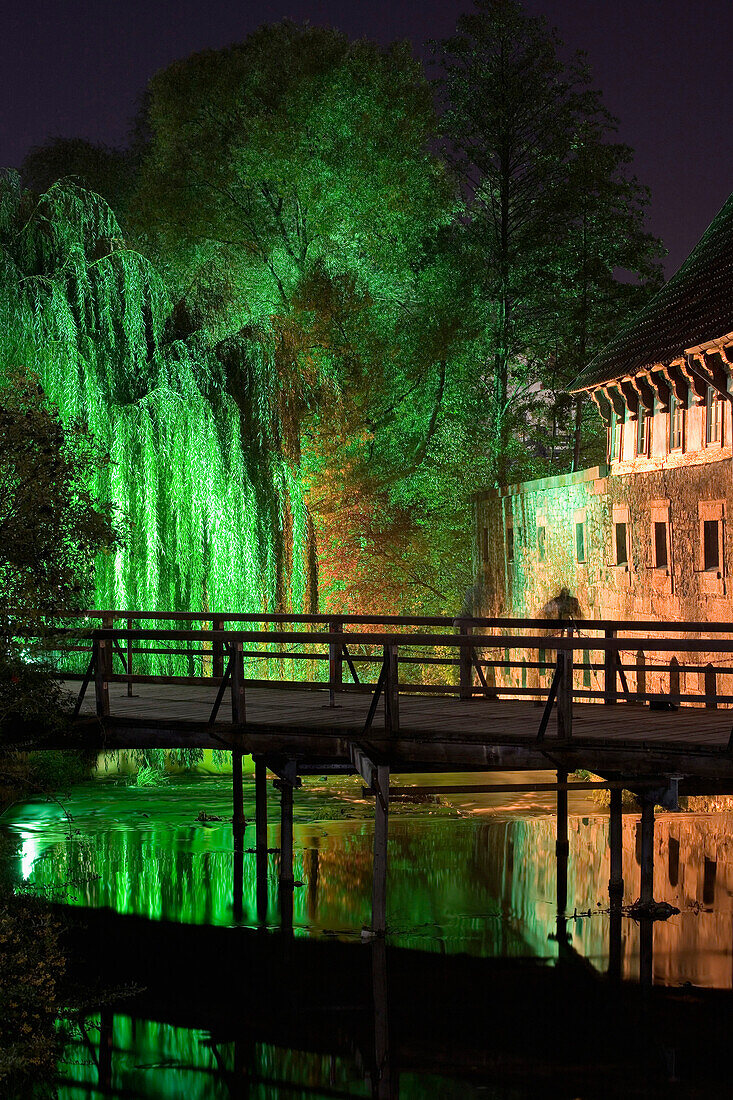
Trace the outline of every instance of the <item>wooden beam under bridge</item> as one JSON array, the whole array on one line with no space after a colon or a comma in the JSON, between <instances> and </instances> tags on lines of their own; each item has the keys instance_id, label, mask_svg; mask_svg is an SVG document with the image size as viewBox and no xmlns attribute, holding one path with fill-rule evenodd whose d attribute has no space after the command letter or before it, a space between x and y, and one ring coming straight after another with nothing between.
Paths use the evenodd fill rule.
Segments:
<instances>
[{"instance_id":1,"label":"wooden beam under bridge","mask_svg":"<svg viewBox=\"0 0 733 1100\"><path fill-rule=\"evenodd\" d=\"M663 779L638 779L630 777L624 780L598 781L478 784L438 785L390 786L389 791L390 797L405 797L411 794L451 795L468 794L512 793L520 793L624 789L634 790L645 788L658 788L667 784ZM364 793L373 793L365 788Z\"/></svg>"}]
</instances>

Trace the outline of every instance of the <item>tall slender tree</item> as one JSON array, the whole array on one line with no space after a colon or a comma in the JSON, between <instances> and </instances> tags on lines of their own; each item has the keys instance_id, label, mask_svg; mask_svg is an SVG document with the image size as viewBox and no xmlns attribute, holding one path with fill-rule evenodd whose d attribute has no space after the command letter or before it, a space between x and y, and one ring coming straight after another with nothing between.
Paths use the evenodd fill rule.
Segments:
<instances>
[{"instance_id":1,"label":"tall slender tree","mask_svg":"<svg viewBox=\"0 0 733 1100\"><path fill-rule=\"evenodd\" d=\"M642 232L638 215L645 197L635 181L623 179L629 150L610 144L616 124L604 107L581 54L563 61L560 41L543 19L530 18L515 0L477 0L473 11L460 18L455 36L434 47L442 72L438 85L444 105L444 152L461 180L467 209L462 242L471 302L483 322L474 353L487 396L488 439L493 481L498 484L532 466L526 452L527 431L515 432L517 424L545 420L548 403L538 390L547 379L547 364L570 359L556 342L568 339L573 326L558 311L580 312L585 320L574 330L575 358L585 356L594 341L594 316L588 307L589 273L602 268L606 295L615 278L613 270L624 261L633 271L648 274L655 243ZM634 228L634 243L614 249L609 244ZM548 454L542 439L528 440L536 456ZM598 186L604 171L611 173L609 186ZM624 293L614 293L615 302L623 301ZM585 189L591 175L595 186Z\"/></svg>"}]
</instances>

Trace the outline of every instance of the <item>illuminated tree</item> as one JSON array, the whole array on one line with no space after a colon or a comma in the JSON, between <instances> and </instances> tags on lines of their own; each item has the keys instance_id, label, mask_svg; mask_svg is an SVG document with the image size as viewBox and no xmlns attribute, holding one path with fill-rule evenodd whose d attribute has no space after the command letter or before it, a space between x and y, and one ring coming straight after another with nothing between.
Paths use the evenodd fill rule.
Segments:
<instances>
[{"instance_id":1,"label":"illuminated tree","mask_svg":"<svg viewBox=\"0 0 733 1100\"><path fill-rule=\"evenodd\" d=\"M459 19L456 35L435 49L443 70L439 84L446 108L444 117L445 153L462 180L467 209L462 245L462 261L468 301L478 314L481 335L474 346L476 371L487 391L486 412L493 481L498 484L532 471L532 459L547 457L544 423L556 404L538 389L554 371L555 392L567 381L571 362L582 363L629 305L630 292L618 286L614 270L622 265L643 278L651 276L659 245L642 231L645 192L624 174L630 158L629 149L610 143L616 124L604 109L581 55L563 63L558 39L542 19L529 18L515 0L478 0L473 11ZM564 363L558 385L557 363Z\"/></svg>"},{"instance_id":2,"label":"illuminated tree","mask_svg":"<svg viewBox=\"0 0 733 1100\"><path fill-rule=\"evenodd\" d=\"M22 190L17 176L8 174L0 187L0 353L6 370L17 364L32 364L47 397L58 408L63 425L84 424L111 462L94 471L90 488L96 498L111 503L128 526L129 536L114 554L99 556L95 577L95 599L100 606L175 609L227 608L258 611L291 600L299 610L307 599L307 530L302 495L287 466L266 453L261 461L259 405L237 403L228 390L224 364L195 330L182 335L179 315L172 308L165 286L148 260L127 246L112 212L102 199L70 184L55 185L41 197ZM286 511L293 531L288 572L276 550ZM257 373L257 358L253 355L250 376Z\"/></svg>"},{"instance_id":3,"label":"illuminated tree","mask_svg":"<svg viewBox=\"0 0 733 1100\"><path fill-rule=\"evenodd\" d=\"M359 542L361 559L371 559L369 525L398 573L400 557L393 543L408 514L394 498L396 484L425 463L444 407L450 326L428 297L434 236L450 219L455 204L441 164L428 147L436 126L431 93L419 65L401 45L384 51L369 41L352 43L336 32L285 23L262 28L238 46L194 56L169 68L152 80L149 97L150 150L135 203L140 212L138 228L185 300L187 315L229 350L226 362L231 391L242 403L258 401L271 415L264 440L287 460L296 477L303 477L325 555L323 574L341 589L344 578L335 577L339 542ZM238 376L253 341L260 345L259 374L249 390ZM354 495L361 500L359 525L346 532L342 524ZM389 609L393 584L382 600Z\"/></svg>"}]
</instances>

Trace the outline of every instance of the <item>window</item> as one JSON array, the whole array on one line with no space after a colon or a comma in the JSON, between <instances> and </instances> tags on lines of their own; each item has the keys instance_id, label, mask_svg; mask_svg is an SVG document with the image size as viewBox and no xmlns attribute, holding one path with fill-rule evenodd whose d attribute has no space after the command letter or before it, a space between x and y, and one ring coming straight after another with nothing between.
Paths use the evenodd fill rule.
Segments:
<instances>
[{"instance_id":1,"label":"window","mask_svg":"<svg viewBox=\"0 0 733 1100\"><path fill-rule=\"evenodd\" d=\"M628 553L627 526L626 522L615 522L615 556L617 565L624 565L628 563Z\"/></svg>"},{"instance_id":2,"label":"window","mask_svg":"<svg viewBox=\"0 0 733 1100\"><path fill-rule=\"evenodd\" d=\"M506 535L507 557L508 561L514 561L514 530L511 526L506 529Z\"/></svg>"},{"instance_id":3,"label":"window","mask_svg":"<svg viewBox=\"0 0 733 1100\"><path fill-rule=\"evenodd\" d=\"M585 543L584 530L585 524L582 522L577 522L575 526L576 552L576 558L579 563L585 562Z\"/></svg>"},{"instance_id":4,"label":"window","mask_svg":"<svg viewBox=\"0 0 733 1100\"><path fill-rule=\"evenodd\" d=\"M611 436L610 455L611 461L616 460L621 461L623 457L623 450L624 426L625 412L622 418L614 411L612 421Z\"/></svg>"},{"instance_id":5,"label":"window","mask_svg":"<svg viewBox=\"0 0 733 1100\"><path fill-rule=\"evenodd\" d=\"M722 442L722 401L721 396L714 388L709 386L707 389L706 402L706 445L716 444Z\"/></svg>"},{"instance_id":6,"label":"window","mask_svg":"<svg viewBox=\"0 0 733 1100\"><path fill-rule=\"evenodd\" d=\"M670 451L679 450L683 449L684 437L684 416L685 410L683 405L678 399L673 390L670 394L669 417L669 447Z\"/></svg>"},{"instance_id":7,"label":"window","mask_svg":"<svg viewBox=\"0 0 733 1100\"><path fill-rule=\"evenodd\" d=\"M668 526L666 522L662 521L654 521L654 553L655 559L654 563L656 568L667 568L668 564Z\"/></svg>"},{"instance_id":8,"label":"window","mask_svg":"<svg viewBox=\"0 0 733 1100\"><path fill-rule=\"evenodd\" d=\"M703 521L703 568L707 571L718 571L720 567L719 521L707 519Z\"/></svg>"},{"instance_id":9,"label":"window","mask_svg":"<svg viewBox=\"0 0 733 1100\"><path fill-rule=\"evenodd\" d=\"M636 442L636 455L648 455L650 451L650 444L652 416L646 408L640 402L638 412Z\"/></svg>"},{"instance_id":10,"label":"window","mask_svg":"<svg viewBox=\"0 0 733 1100\"><path fill-rule=\"evenodd\" d=\"M482 534L482 561L487 562L489 558L489 533L488 528L484 527Z\"/></svg>"},{"instance_id":11,"label":"window","mask_svg":"<svg viewBox=\"0 0 733 1100\"><path fill-rule=\"evenodd\" d=\"M540 561L546 561L546 530L544 525L537 528L537 535L538 557Z\"/></svg>"}]
</instances>

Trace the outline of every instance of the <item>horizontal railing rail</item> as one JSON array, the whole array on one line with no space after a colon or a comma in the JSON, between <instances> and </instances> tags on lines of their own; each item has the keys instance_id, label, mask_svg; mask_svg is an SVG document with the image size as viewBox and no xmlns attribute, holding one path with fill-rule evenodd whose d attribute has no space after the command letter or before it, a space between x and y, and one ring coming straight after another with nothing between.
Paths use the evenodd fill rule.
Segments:
<instances>
[{"instance_id":1,"label":"horizontal railing rail","mask_svg":"<svg viewBox=\"0 0 733 1100\"><path fill-rule=\"evenodd\" d=\"M211 719L216 722L227 690L232 694L232 722L244 724L247 687L286 687L327 691L331 707L339 693L371 694L364 730L372 728L379 702L384 702L386 730L399 729L399 695L423 693L458 696L461 700L534 699L545 703L537 735L542 741L556 707L558 737L571 737L574 702L631 703L665 706L696 703L712 709L733 704L733 664L733 624L433 617L100 611L66 613L45 644L60 676L82 681L75 713L79 715L86 692L94 680L97 715L110 715L109 684L126 683L129 696L135 684L209 684L217 689ZM64 657L88 658L84 670L62 668ZM166 670L150 666L151 659L170 663ZM454 680L435 682L441 668ZM697 691L690 691L690 676L697 677ZM292 676L286 676L285 662L292 663ZM178 671L171 671L170 662L179 659ZM688 665L679 661L684 654L693 658Z\"/></svg>"}]
</instances>

